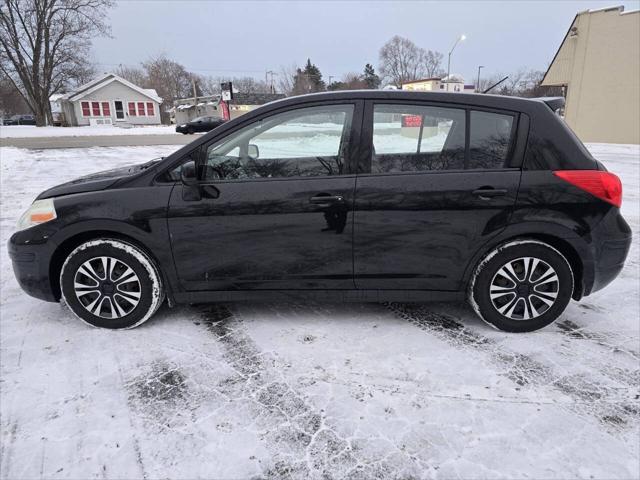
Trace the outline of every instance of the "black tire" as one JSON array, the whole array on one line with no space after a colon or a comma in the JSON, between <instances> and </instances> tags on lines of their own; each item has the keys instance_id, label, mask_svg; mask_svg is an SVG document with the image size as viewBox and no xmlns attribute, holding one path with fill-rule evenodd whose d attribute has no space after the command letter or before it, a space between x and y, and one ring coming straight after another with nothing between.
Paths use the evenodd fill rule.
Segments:
<instances>
[{"instance_id":1,"label":"black tire","mask_svg":"<svg viewBox=\"0 0 640 480\"><path fill-rule=\"evenodd\" d=\"M190 127L189 129L188 127L187 133L191 135L193 135L195 133L194 129Z\"/></svg>"},{"instance_id":2,"label":"black tire","mask_svg":"<svg viewBox=\"0 0 640 480\"><path fill-rule=\"evenodd\" d=\"M536 240L523 239L508 242L498 247L484 257L476 268L469 286L468 296L469 302L481 319L497 329L509 332L528 332L540 329L552 323L563 313L571 298L574 287L574 277L570 263L558 250L543 242Z\"/></svg>"},{"instance_id":3,"label":"black tire","mask_svg":"<svg viewBox=\"0 0 640 480\"><path fill-rule=\"evenodd\" d=\"M91 326L112 329L123 329L132 328L142 324L156 312L164 300L164 292L159 271L150 258L137 247L121 240L104 238L92 240L79 246L70 253L61 269L60 282L63 300L77 317Z\"/></svg>"}]
</instances>

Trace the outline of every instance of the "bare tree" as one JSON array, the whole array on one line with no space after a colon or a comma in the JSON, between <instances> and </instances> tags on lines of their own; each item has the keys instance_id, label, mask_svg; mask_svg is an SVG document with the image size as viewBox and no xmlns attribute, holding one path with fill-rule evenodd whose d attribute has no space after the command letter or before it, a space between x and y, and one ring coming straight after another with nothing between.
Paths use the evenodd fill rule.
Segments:
<instances>
[{"instance_id":1,"label":"bare tree","mask_svg":"<svg viewBox=\"0 0 640 480\"><path fill-rule=\"evenodd\" d=\"M141 86L146 86L148 83L148 79L146 73L143 69L138 67L124 66L120 65L116 70L115 73L121 77L134 84Z\"/></svg>"},{"instance_id":2,"label":"bare tree","mask_svg":"<svg viewBox=\"0 0 640 480\"><path fill-rule=\"evenodd\" d=\"M161 111L161 118L164 123L168 122L167 107L172 105L174 100L193 96L195 86L197 95L202 95L202 91L199 89L197 81L199 77L187 71L183 65L170 59L166 55L162 54L147 60L142 64L146 74L146 83L142 84L147 88L153 88L163 100Z\"/></svg>"},{"instance_id":3,"label":"bare tree","mask_svg":"<svg viewBox=\"0 0 640 480\"><path fill-rule=\"evenodd\" d=\"M426 77L439 77L444 76L445 73L442 68L442 63L444 57L442 53L436 51L428 50L424 52L423 59L423 72Z\"/></svg>"},{"instance_id":4,"label":"bare tree","mask_svg":"<svg viewBox=\"0 0 640 480\"><path fill-rule=\"evenodd\" d=\"M293 92L298 67L295 63L287 67L282 66L278 75L278 86L280 91L286 95L290 96Z\"/></svg>"},{"instance_id":5,"label":"bare tree","mask_svg":"<svg viewBox=\"0 0 640 480\"><path fill-rule=\"evenodd\" d=\"M0 116L29 113L30 111L29 107L24 99L11 80L7 76L0 74Z\"/></svg>"},{"instance_id":6,"label":"bare tree","mask_svg":"<svg viewBox=\"0 0 640 480\"><path fill-rule=\"evenodd\" d=\"M341 81L333 82L329 85L328 85L327 89L332 91L339 90L348 90L367 89L368 85L363 77L364 76L354 72L349 72L343 76Z\"/></svg>"},{"instance_id":7,"label":"bare tree","mask_svg":"<svg viewBox=\"0 0 640 480\"><path fill-rule=\"evenodd\" d=\"M383 45L379 53L380 70L383 76L393 84L399 88L403 82L419 79L423 74L425 59L425 51L416 45L411 40L396 35Z\"/></svg>"},{"instance_id":8,"label":"bare tree","mask_svg":"<svg viewBox=\"0 0 640 480\"><path fill-rule=\"evenodd\" d=\"M257 80L252 77L236 77L229 79L232 83L234 88L239 92L244 93L266 93L270 92L269 86L265 82L264 80Z\"/></svg>"},{"instance_id":9,"label":"bare tree","mask_svg":"<svg viewBox=\"0 0 640 480\"><path fill-rule=\"evenodd\" d=\"M53 123L49 97L87 74L87 60L92 39L97 35L106 35L108 31L105 12L112 4L112 0L1 0L0 5L0 70L13 82L35 115L37 126Z\"/></svg>"}]
</instances>

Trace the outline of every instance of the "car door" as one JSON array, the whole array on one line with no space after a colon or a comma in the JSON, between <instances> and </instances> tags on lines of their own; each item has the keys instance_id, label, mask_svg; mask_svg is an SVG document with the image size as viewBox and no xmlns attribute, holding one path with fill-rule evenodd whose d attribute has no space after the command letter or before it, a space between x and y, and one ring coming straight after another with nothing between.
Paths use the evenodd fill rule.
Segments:
<instances>
[{"instance_id":1,"label":"car door","mask_svg":"<svg viewBox=\"0 0 640 480\"><path fill-rule=\"evenodd\" d=\"M371 102L366 106L362 136L369 148L364 157L363 173L358 175L354 221L354 276L357 289L391 289L458 290L467 264L479 247L507 225L515 202L520 178L520 169L512 166L521 154L514 143L518 115L512 112L499 112L448 105Z\"/></svg>"},{"instance_id":2,"label":"car door","mask_svg":"<svg viewBox=\"0 0 640 480\"><path fill-rule=\"evenodd\" d=\"M185 290L328 289L354 289L352 254L352 215L355 180L351 160L358 146L358 129L361 120L362 102L301 106L265 115L194 151L185 161L189 169L195 163L198 183L194 185L177 184L171 195L168 218L172 247L178 276Z\"/></svg>"}]
</instances>

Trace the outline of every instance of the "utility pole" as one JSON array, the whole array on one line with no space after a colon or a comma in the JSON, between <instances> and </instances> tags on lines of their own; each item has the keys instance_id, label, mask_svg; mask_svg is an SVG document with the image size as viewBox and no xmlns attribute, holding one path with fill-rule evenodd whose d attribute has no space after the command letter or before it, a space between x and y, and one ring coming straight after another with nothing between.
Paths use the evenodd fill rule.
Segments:
<instances>
[{"instance_id":1,"label":"utility pole","mask_svg":"<svg viewBox=\"0 0 640 480\"><path fill-rule=\"evenodd\" d=\"M482 68L484 68L485 67L481 65L479 66L478 67L478 71L476 87L476 93L479 93L480 85L480 73Z\"/></svg>"},{"instance_id":2,"label":"utility pole","mask_svg":"<svg viewBox=\"0 0 640 480\"><path fill-rule=\"evenodd\" d=\"M269 70L265 72L265 84L268 86L271 93L275 93L274 91L273 78L275 73L273 70ZM270 75L270 84L267 79L267 75Z\"/></svg>"}]
</instances>

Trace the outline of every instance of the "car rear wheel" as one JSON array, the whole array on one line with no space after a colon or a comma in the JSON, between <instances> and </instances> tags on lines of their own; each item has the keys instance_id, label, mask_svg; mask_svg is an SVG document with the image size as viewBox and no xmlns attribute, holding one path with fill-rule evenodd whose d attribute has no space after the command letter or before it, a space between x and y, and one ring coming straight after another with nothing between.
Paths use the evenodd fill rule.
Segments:
<instances>
[{"instance_id":1,"label":"car rear wheel","mask_svg":"<svg viewBox=\"0 0 640 480\"><path fill-rule=\"evenodd\" d=\"M570 301L574 286L572 269L566 258L558 250L543 242L535 240L517 240L502 245L491 252L481 261L474 273L469 289L469 300L476 313L486 322L498 329L510 332L529 332L545 327L557 319L562 313Z\"/></svg>"},{"instance_id":2,"label":"car rear wheel","mask_svg":"<svg viewBox=\"0 0 640 480\"><path fill-rule=\"evenodd\" d=\"M113 239L96 239L80 245L69 254L61 270L60 282L63 299L75 315L92 326L111 329L133 328L143 323L153 315L162 303L164 295L159 271L149 257L137 247L124 241Z\"/></svg>"}]
</instances>

